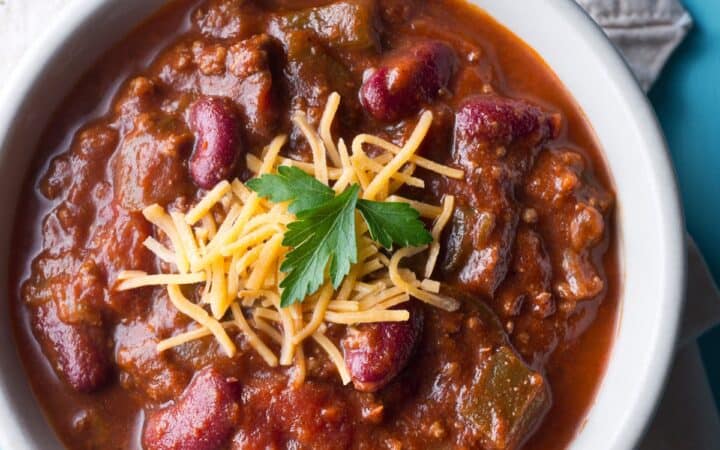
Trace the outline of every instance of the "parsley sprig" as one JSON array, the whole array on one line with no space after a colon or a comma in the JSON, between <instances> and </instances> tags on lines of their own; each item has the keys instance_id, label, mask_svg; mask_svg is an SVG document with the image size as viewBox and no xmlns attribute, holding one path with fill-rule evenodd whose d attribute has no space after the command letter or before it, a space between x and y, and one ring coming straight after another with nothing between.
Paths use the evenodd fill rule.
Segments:
<instances>
[{"instance_id":1,"label":"parsley sprig","mask_svg":"<svg viewBox=\"0 0 720 450\"><path fill-rule=\"evenodd\" d=\"M357 262L357 243L355 221L356 208L367 224L372 239L390 251L395 244L402 247L424 245L432 242L432 237L421 220L418 212L406 203L382 202L359 199L360 187L353 184L338 195L330 188L296 167L280 166L277 174L270 174L247 181L247 186L263 197L275 202L289 202L288 210L296 215L297 220L289 224L283 240L283 245L292 248L279 268L288 275L279 285L282 289L281 306L285 307L301 301L319 289L323 282L329 264L329 275L334 287L338 288L353 264Z\"/></svg>"}]
</instances>

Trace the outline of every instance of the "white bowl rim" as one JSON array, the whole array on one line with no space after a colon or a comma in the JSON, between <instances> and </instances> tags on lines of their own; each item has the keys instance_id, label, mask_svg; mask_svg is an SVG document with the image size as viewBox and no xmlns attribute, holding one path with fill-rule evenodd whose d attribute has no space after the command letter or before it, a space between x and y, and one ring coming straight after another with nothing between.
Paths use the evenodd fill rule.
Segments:
<instances>
[{"instance_id":1,"label":"white bowl rim","mask_svg":"<svg viewBox=\"0 0 720 450\"><path fill-rule=\"evenodd\" d=\"M652 416L667 376L682 310L686 263L685 258L684 223L675 176L663 134L650 104L624 60L598 27L573 0L553 0L547 2L547 6L568 19L577 31L575 38L584 40L608 66L611 77L608 81L627 94L627 99L637 117L638 132L647 144L646 148L654 148L660 150L649 155L650 168L656 177L670 182L659 185L660 194L664 200L662 215L667 247L665 255L675 277L669 277L658 282L664 283L666 295L662 304L665 317L652 348L652 357L645 372L659 374L663 376L648 376L645 384L630 407L629 417L607 442L609 448L632 448L637 442ZM64 8L53 23L31 47L14 70L0 94L0 166L7 158L7 141L17 119L15 112L20 110L30 92L37 88L36 83L55 53L65 46L72 33L108 3L115 0L74 0ZM4 383L0 374L0 441L0 449L34 449L32 436L26 426L12 410L9 395L10 386Z\"/></svg>"},{"instance_id":2,"label":"white bowl rim","mask_svg":"<svg viewBox=\"0 0 720 450\"><path fill-rule=\"evenodd\" d=\"M652 353L652 359L644 369L647 374L661 374L661 376L648 376L641 392L636 393L636 400L645 397L646 401L634 401L624 415L629 418L613 436L608 436L607 448L627 449L634 448L651 422L668 378L684 308L685 288L687 268L684 214L676 174L665 137L653 107L627 62L602 29L579 4L572 0L557 0L548 2L550 7L570 18L577 18L570 21L578 31L578 36L589 42L608 65L608 71L614 75L609 81L616 84L626 95L625 100L632 105L635 114L639 119L636 124L647 143L647 148L658 150L649 154L651 167L657 178L668 181L657 186L664 201L661 213L667 237L666 262L669 266L668 272L677 275L657 281L664 284L666 294L661 309L665 314ZM618 326L622 318L622 304ZM621 293L621 301L625 301L624 297Z\"/></svg>"}]
</instances>

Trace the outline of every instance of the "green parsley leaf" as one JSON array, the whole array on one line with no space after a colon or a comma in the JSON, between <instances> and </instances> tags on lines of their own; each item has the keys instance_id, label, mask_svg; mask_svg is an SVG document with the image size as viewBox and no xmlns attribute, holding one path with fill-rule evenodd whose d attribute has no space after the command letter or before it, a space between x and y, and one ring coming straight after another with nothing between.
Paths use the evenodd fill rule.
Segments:
<instances>
[{"instance_id":1,"label":"green parsley leaf","mask_svg":"<svg viewBox=\"0 0 720 450\"><path fill-rule=\"evenodd\" d=\"M284 237L283 245L294 248L287 254L280 269L288 274L279 285L282 289L281 306L285 307L304 300L307 296L317 291L324 281L326 267L329 262L329 273L334 287L338 288L346 275L349 273L351 265L357 262L357 246L355 232L355 210L358 199L359 185L352 185L339 195L314 208L300 211L297 215L297 221L290 223Z\"/></svg>"},{"instance_id":2,"label":"green parsley leaf","mask_svg":"<svg viewBox=\"0 0 720 450\"><path fill-rule=\"evenodd\" d=\"M289 166L279 166L277 174L269 174L248 181L246 185L261 196L276 203L287 201L291 202L288 208L289 212L294 214L317 207L334 198L334 191L327 186L298 168Z\"/></svg>"},{"instance_id":3,"label":"green parsley leaf","mask_svg":"<svg viewBox=\"0 0 720 450\"><path fill-rule=\"evenodd\" d=\"M367 224L372 238L379 243L386 249L391 250L394 243L401 247L420 246L431 243L433 239L420 218L419 212L406 203L398 202L382 202L370 201L361 199L357 202L357 207Z\"/></svg>"},{"instance_id":4,"label":"green parsley leaf","mask_svg":"<svg viewBox=\"0 0 720 450\"><path fill-rule=\"evenodd\" d=\"M359 185L352 185L336 197L332 189L296 167L280 166L277 174L268 174L248 181L246 185L261 196L275 202L289 202L288 210L296 215L297 220L289 224L283 240L283 245L292 248L281 265L281 270L288 275L279 285L283 290L280 305L284 307L300 302L320 288L328 270L334 287L338 288L352 265L357 262L357 245L355 223L355 209L357 208L368 225L371 237L385 248L391 250L394 244L403 247L424 245L432 242L432 237L421 220L418 212L406 203L392 202L378 202L359 199Z\"/></svg>"}]
</instances>

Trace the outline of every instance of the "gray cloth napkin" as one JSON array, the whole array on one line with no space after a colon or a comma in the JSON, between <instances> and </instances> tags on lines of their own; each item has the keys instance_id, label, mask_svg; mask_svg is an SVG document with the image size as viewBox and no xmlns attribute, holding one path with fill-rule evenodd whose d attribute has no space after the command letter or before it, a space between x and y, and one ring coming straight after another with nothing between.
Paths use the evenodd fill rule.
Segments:
<instances>
[{"instance_id":1,"label":"gray cloth napkin","mask_svg":"<svg viewBox=\"0 0 720 450\"><path fill-rule=\"evenodd\" d=\"M668 58L683 39L692 25L691 17L677 0L576 0L602 27L608 36L621 51L636 75L642 87L647 91L657 78Z\"/></svg>"},{"instance_id":2,"label":"gray cloth napkin","mask_svg":"<svg viewBox=\"0 0 720 450\"><path fill-rule=\"evenodd\" d=\"M675 358L662 399L657 409L656 414L638 448L640 450L703 450L720 449L720 418L704 368L697 343L696 338L710 327L716 325L720 318L720 295L706 264L694 242L688 235L688 270L686 290L686 303Z\"/></svg>"},{"instance_id":3,"label":"gray cloth napkin","mask_svg":"<svg viewBox=\"0 0 720 450\"><path fill-rule=\"evenodd\" d=\"M666 390L655 418L639 448L643 450L706 449L720 449L720 424L694 338L709 327L720 322L720 297L703 259L694 243L688 239L688 275L687 300L678 351ZM577 0L604 29L607 34L624 55L643 88L647 90L657 78L666 61L691 27L692 20L678 0ZM0 87L26 49L65 5L68 0L0 0Z\"/></svg>"}]
</instances>

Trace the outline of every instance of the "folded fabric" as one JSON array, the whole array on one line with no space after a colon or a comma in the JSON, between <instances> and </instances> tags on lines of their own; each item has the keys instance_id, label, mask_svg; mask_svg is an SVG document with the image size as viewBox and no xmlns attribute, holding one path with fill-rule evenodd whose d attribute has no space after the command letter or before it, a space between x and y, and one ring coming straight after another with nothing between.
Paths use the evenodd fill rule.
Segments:
<instances>
[{"instance_id":1,"label":"folded fabric","mask_svg":"<svg viewBox=\"0 0 720 450\"><path fill-rule=\"evenodd\" d=\"M608 36L622 52L635 74L642 87L647 91L657 78L668 58L681 42L692 25L691 17L678 1L674 0L577 0L604 30Z\"/></svg>"},{"instance_id":2,"label":"folded fabric","mask_svg":"<svg viewBox=\"0 0 720 450\"><path fill-rule=\"evenodd\" d=\"M688 248L688 269L686 285L686 301L684 313L681 325L681 331L677 347L695 343L695 339L706 331L720 322L720 294L706 263L692 238L688 236L687 240Z\"/></svg>"}]
</instances>

